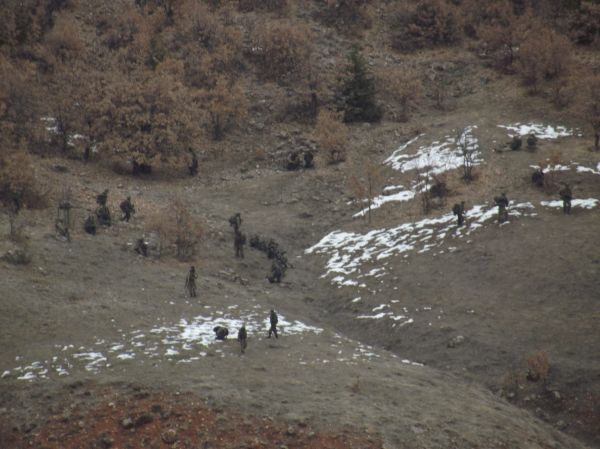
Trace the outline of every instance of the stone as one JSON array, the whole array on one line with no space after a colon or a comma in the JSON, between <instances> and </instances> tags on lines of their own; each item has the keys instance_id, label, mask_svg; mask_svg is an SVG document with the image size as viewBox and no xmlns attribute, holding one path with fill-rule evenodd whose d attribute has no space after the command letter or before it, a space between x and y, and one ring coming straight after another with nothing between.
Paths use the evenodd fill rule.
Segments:
<instances>
[{"instance_id":1,"label":"stone","mask_svg":"<svg viewBox=\"0 0 600 449\"><path fill-rule=\"evenodd\" d=\"M169 445L173 444L178 440L178 436L176 431L173 429L169 429L167 430L161 434L161 438L164 443Z\"/></svg>"},{"instance_id":2,"label":"stone","mask_svg":"<svg viewBox=\"0 0 600 449\"><path fill-rule=\"evenodd\" d=\"M461 335L457 335L459 336L454 337L448 342L447 347L450 348L454 348L464 343L465 337Z\"/></svg>"},{"instance_id":3,"label":"stone","mask_svg":"<svg viewBox=\"0 0 600 449\"><path fill-rule=\"evenodd\" d=\"M129 429L133 428L134 424L133 419L129 417L126 417L121 420L121 426L126 429Z\"/></svg>"}]
</instances>

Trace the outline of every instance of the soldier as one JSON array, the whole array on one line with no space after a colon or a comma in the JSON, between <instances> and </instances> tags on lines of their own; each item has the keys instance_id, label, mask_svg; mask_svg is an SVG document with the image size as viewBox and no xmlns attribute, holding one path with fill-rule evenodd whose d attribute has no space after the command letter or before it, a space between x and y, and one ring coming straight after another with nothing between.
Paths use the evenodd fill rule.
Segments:
<instances>
[{"instance_id":1,"label":"soldier","mask_svg":"<svg viewBox=\"0 0 600 449\"><path fill-rule=\"evenodd\" d=\"M58 209L57 214L57 218L55 224L56 231L70 242L70 211L72 206L67 196L59 201Z\"/></svg>"},{"instance_id":2,"label":"soldier","mask_svg":"<svg viewBox=\"0 0 600 449\"><path fill-rule=\"evenodd\" d=\"M504 223L508 218L507 208L509 204L509 200L507 199L506 195L503 191L500 196L493 199L498 207L498 223Z\"/></svg>"},{"instance_id":3,"label":"soldier","mask_svg":"<svg viewBox=\"0 0 600 449\"><path fill-rule=\"evenodd\" d=\"M86 219L84 223L84 228L85 232L89 234L94 235L96 234L97 226L96 222L95 215L94 215L90 213Z\"/></svg>"},{"instance_id":4,"label":"soldier","mask_svg":"<svg viewBox=\"0 0 600 449\"><path fill-rule=\"evenodd\" d=\"M568 183L564 183L564 188L559 191L560 198L562 199L563 203L563 210L564 214L570 214L571 206L572 195L572 191Z\"/></svg>"},{"instance_id":5,"label":"soldier","mask_svg":"<svg viewBox=\"0 0 600 449\"><path fill-rule=\"evenodd\" d=\"M192 176L196 176L198 172L198 168L199 164L198 159L196 154L191 147L187 149L190 152L191 156L191 162L188 168L191 177Z\"/></svg>"},{"instance_id":6,"label":"soldier","mask_svg":"<svg viewBox=\"0 0 600 449\"><path fill-rule=\"evenodd\" d=\"M464 222L464 206L465 202L461 200L461 204L455 203L452 210L453 214L457 216L457 226L461 226Z\"/></svg>"},{"instance_id":7,"label":"soldier","mask_svg":"<svg viewBox=\"0 0 600 449\"><path fill-rule=\"evenodd\" d=\"M309 169L314 168L314 156L311 150L308 150L304 152L304 168Z\"/></svg>"},{"instance_id":8,"label":"soldier","mask_svg":"<svg viewBox=\"0 0 600 449\"><path fill-rule=\"evenodd\" d=\"M271 275L268 279L270 283L280 283L283 273L279 264L276 260L272 263L271 270Z\"/></svg>"},{"instance_id":9,"label":"soldier","mask_svg":"<svg viewBox=\"0 0 600 449\"><path fill-rule=\"evenodd\" d=\"M531 133L527 138L527 146L529 150L535 149L535 148L537 144L537 138L535 134Z\"/></svg>"},{"instance_id":10,"label":"soldier","mask_svg":"<svg viewBox=\"0 0 600 449\"><path fill-rule=\"evenodd\" d=\"M96 201L99 206L106 206L108 193L110 191L107 189L104 191L96 197Z\"/></svg>"},{"instance_id":11,"label":"soldier","mask_svg":"<svg viewBox=\"0 0 600 449\"><path fill-rule=\"evenodd\" d=\"M245 235L241 231L237 231L236 233L235 231L234 243L235 253L235 257L239 257L243 259L244 257L243 247L246 243L246 239Z\"/></svg>"},{"instance_id":12,"label":"soldier","mask_svg":"<svg viewBox=\"0 0 600 449\"><path fill-rule=\"evenodd\" d=\"M288 157L287 169L291 171L300 169L301 163L298 152L294 151L294 152L290 153Z\"/></svg>"},{"instance_id":13,"label":"soldier","mask_svg":"<svg viewBox=\"0 0 600 449\"><path fill-rule=\"evenodd\" d=\"M237 233L239 230L241 226L242 221L240 213L236 213L231 217L229 219L229 224L234 228L234 232Z\"/></svg>"},{"instance_id":14,"label":"soldier","mask_svg":"<svg viewBox=\"0 0 600 449\"><path fill-rule=\"evenodd\" d=\"M148 245L144 239L145 238L139 238L136 242L134 249L135 252L145 257L147 257L148 253Z\"/></svg>"},{"instance_id":15,"label":"soldier","mask_svg":"<svg viewBox=\"0 0 600 449\"><path fill-rule=\"evenodd\" d=\"M532 182L533 183L538 187L543 187L544 183L544 173L542 168L540 167L540 168L535 170L532 174L531 178Z\"/></svg>"},{"instance_id":16,"label":"soldier","mask_svg":"<svg viewBox=\"0 0 600 449\"><path fill-rule=\"evenodd\" d=\"M520 150L520 149L522 145L522 140L520 136L514 136L512 140L509 145L511 150L515 151Z\"/></svg>"},{"instance_id":17,"label":"soldier","mask_svg":"<svg viewBox=\"0 0 600 449\"><path fill-rule=\"evenodd\" d=\"M196 297L196 283L197 275L194 266L191 266L188 274L186 278L185 286L187 289L189 293L190 297Z\"/></svg>"},{"instance_id":18,"label":"soldier","mask_svg":"<svg viewBox=\"0 0 600 449\"><path fill-rule=\"evenodd\" d=\"M266 338L271 338L271 337L272 332L275 336L275 338L278 338L277 327L278 321L278 317L276 313L275 313L273 309L271 309L269 318L270 320L270 328L268 332L268 337Z\"/></svg>"},{"instance_id":19,"label":"soldier","mask_svg":"<svg viewBox=\"0 0 600 449\"><path fill-rule=\"evenodd\" d=\"M240 343L241 350L241 354L244 354L247 346L247 332L243 323L242 325L238 332L238 336L237 339Z\"/></svg>"},{"instance_id":20,"label":"soldier","mask_svg":"<svg viewBox=\"0 0 600 449\"><path fill-rule=\"evenodd\" d=\"M121 202L120 207L120 208L124 215L121 220L124 221L129 222L131 215L135 214L135 208L132 202L131 203L131 198L129 195L125 200Z\"/></svg>"},{"instance_id":21,"label":"soldier","mask_svg":"<svg viewBox=\"0 0 600 449\"><path fill-rule=\"evenodd\" d=\"M222 326L217 326L213 328L214 333L215 331L215 336L216 340L220 340L223 341L225 340L229 333L228 329L226 327Z\"/></svg>"},{"instance_id":22,"label":"soldier","mask_svg":"<svg viewBox=\"0 0 600 449\"><path fill-rule=\"evenodd\" d=\"M111 216L110 211L107 205L108 189L105 189L101 194L97 195L96 200L97 205L98 203L98 207L96 210L96 215L98 224L107 226L111 226Z\"/></svg>"}]
</instances>

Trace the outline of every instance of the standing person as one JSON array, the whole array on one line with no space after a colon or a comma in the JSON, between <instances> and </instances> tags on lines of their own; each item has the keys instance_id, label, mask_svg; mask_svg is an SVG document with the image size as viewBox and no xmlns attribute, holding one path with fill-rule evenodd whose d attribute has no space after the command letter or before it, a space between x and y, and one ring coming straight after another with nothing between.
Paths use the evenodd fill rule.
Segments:
<instances>
[{"instance_id":1,"label":"standing person","mask_svg":"<svg viewBox=\"0 0 600 449\"><path fill-rule=\"evenodd\" d=\"M186 279L185 286L189 293L190 297L196 297L196 283L197 275L194 266L191 266L187 276Z\"/></svg>"},{"instance_id":2,"label":"standing person","mask_svg":"<svg viewBox=\"0 0 600 449\"><path fill-rule=\"evenodd\" d=\"M131 198L132 197L128 196L125 200L121 202L120 207L120 208L124 215L121 219L123 221L129 222L129 219L130 221L132 215L135 214L135 208L132 202L131 203Z\"/></svg>"},{"instance_id":3,"label":"standing person","mask_svg":"<svg viewBox=\"0 0 600 449\"><path fill-rule=\"evenodd\" d=\"M509 204L509 200L506 196L505 192L502 192L500 196L493 199L498 207L498 223L504 223L508 219L508 215L507 208Z\"/></svg>"},{"instance_id":4,"label":"standing person","mask_svg":"<svg viewBox=\"0 0 600 449\"><path fill-rule=\"evenodd\" d=\"M452 210L453 214L457 216L457 226L461 226L464 222L464 206L465 202L461 200L461 204L455 203Z\"/></svg>"},{"instance_id":5,"label":"standing person","mask_svg":"<svg viewBox=\"0 0 600 449\"><path fill-rule=\"evenodd\" d=\"M188 150L191 155L191 161L189 166L188 164L188 168L190 176L196 176L198 172L198 168L199 164L197 156L194 150L190 147L189 146Z\"/></svg>"},{"instance_id":6,"label":"standing person","mask_svg":"<svg viewBox=\"0 0 600 449\"><path fill-rule=\"evenodd\" d=\"M560 198L562 199L563 203L563 210L564 214L570 214L571 209L572 191L569 184L565 182L564 188L559 191Z\"/></svg>"},{"instance_id":7,"label":"standing person","mask_svg":"<svg viewBox=\"0 0 600 449\"><path fill-rule=\"evenodd\" d=\"M241 354L244 354L247 346L247 332L243 323L242 325L238 332L238 336L237 339L240 343L241 350Z\"/></svg>"},{"instance_id":8,"label":"standing person","mask_svg":"<svg viewBox=\"0 0 600 449\"><path fill-rule=\"evenodd\" d=\"M239 257L243 259L244 258L244 254L243 247L246 242L246 238L245 236L241 231L237 230L235 233L234 241L235 257Z\"/></svg>"},{"instance_id":9,"label":"standing person","mask_svg":"<svg viewBox=\"0 0 600 449\"><path fill-rule=\"evenodd\" d=\"M271 338L271 337L272 332L275 336L275 338L278 338L277 327L278 321L278 317L274 310L272 309L271 308L269 317L270 323L270 328L268 332L268 337L266 338Z\"/></svg>"}]
</instances>

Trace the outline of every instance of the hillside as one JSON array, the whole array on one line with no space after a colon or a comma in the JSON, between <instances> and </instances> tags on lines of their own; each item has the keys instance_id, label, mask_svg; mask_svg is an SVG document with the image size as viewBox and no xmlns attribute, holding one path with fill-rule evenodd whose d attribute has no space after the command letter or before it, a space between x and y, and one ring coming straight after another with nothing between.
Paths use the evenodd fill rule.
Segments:
<instances>
[{"instance_id":1,"label":"hillside","mask_svg":"<svg viewBox=\"0 0 600 449\"><path fill-rule=\"evenodd\" d=\"M600 446L600 334L598 330L600 155L595 149L598 58L592 22L598 7L591 2L353 1L181 1L51 2L30 0L1 13L6 26L0 35L2 153L0 157L0 196L6 213L0 216L0 345L0 448L84 448L285 448L580 448ZM288 260L281 284L268 282L273 260L249 244L257 238L275 241ZM98 207L95 197L106 189L113 224L89 235L82 224ZM241 213L245 258L234 258L234 236L229 217ZM60 202L69 201L69 241L55 225ZM191 264L198 270L198 298L189 298L183 284ZM499 225L494 198L504 191L509 198L508 221ZM294 153L314 155L314 168L288 169ZM129 195L137 209L130 222L120 221L119 204ZM267 339L269 309L279 313L280 338ZM573 191L572 212L563 215L559 192L567 183ZM243 323L249 331L248 349L242 356L235 336ZM465 226L458 227L451 206L465 201ZM214 340L214 325L229 327L226 341ZM140 237L149 245L147 258L133 250ZM471 179L465 179L465 151L472 166ZM540 186L531 181L535 169L544 173ZM509 148L515 134L523 140L519 150ZM198 173L189 173L192 157L198 158Z\"/></svg>"}]
</instances>

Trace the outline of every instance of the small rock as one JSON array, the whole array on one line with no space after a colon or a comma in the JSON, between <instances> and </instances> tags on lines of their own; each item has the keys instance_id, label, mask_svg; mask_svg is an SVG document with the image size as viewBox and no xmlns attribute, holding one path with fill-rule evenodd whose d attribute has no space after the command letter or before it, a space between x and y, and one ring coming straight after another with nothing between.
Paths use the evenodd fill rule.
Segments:
<instances>
[{"instance_id":1,"label":"small rock","mask_svg":"<svg viewBox=\"0 0 600 449\"><path fill-rule=\"evenodd\" d=\"M104 434L98 439L97 444L98 442L98 447L102 449L109 449L113 446L114 442L114 440L109 436L105 434Z\"/></svg>"},{"instance_id":2,"label":"small rock","mask_svg":"<svg viewBox=\"0 0 600 449\"><path fill-rule=\"evenodd\" d=\"M464 336L460 335L457 335L459 336L454 337L448 342L447 347L450 348L454 348L458 346L463 343L465 339Z\"/></svg>"},{"instance_id":3,"label":"small rock","mask_svg":"<svg viewBox=\"0 0 600 449\"><path fill-rule=\"evenodd\" d=\"M134 423L134 427L140 427L147 424L151 423L154 419L152 415L148 414L142 414L135 419Z\"/></svg>"},{"instance_id":4,"label":"small rock","mask_svg":"<svg viewBox=\"0 0 600 449\"><path fill-rule=\"evenodd\" d=\"M134 425L133 419L129 417L125 417L127 418L123 418L121 422L121 426L126 429L129 429L133 427Z\"/></svg>"},{"instance_id":5,"label":"small rock","mask_svg":"<svg viewBox=\"0 0 600 449\"><path fill-rule=\"evenodd\" d=\"M173 429L169 429L167 430L161 434L161 438L164 443L169 444L173 444L178 440L178 436L176 431Z\"/></svg>"},{"instance_id":6,"label":"small rock","mask_svg":"<svg viewBox=\"0 0 600 449\"><path fill-rule=\"evenodd\" d=\"M556 427L561 430L564 430L567 426L566 422L564 420L560 420L556 423Z\"/></svg>"},{"instance_id":7,"label":"small rock","mask_svg":"<svg viewBox=\"0 0 600 449\"><path fill-rule=\"evenodd\" d=\"M291 426L289 426L286 431L286 435L291 436L293 436L292 437L297 435L297 431Z\"/></svg>"},{"instance_id":8,"label":"small rock","mask_svg":"<svg viewBox=\"0 0 600 449\"><path fill-rule=\"evenodd\" d=\"M559 392L555 390L556 391L552 391L554 392L552 393L555 400L561 400L562 397L561 396Z\"/></svg>"}]
</instances>

